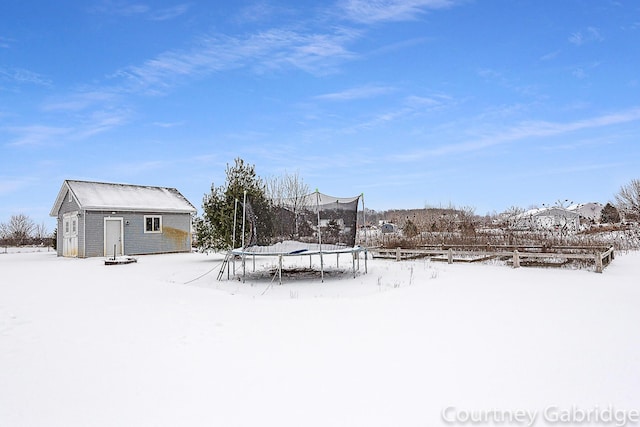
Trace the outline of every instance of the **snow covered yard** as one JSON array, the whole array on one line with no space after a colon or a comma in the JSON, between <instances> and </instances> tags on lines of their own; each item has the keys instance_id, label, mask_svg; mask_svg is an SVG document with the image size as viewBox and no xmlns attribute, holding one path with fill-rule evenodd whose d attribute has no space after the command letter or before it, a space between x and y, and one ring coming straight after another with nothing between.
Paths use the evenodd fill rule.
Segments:
<instances>
[{"instance_id":1,"label":"snow covered yard","mask_svg":"<svg viewBox=\"0 0 640 427\"><path fill-rule=\"evenodd\" d=\"M603 274L579 270L530 268L512 269L504 266L432 263L424 260L406 261L369 260L367 275L331 274L325 281L287 278L281 286L257 275L242 283L236 280L216 282L217 269L194 281L222 260L220 256L185 254L147 256L130 265L105 266L103 259L58 259L53 252L0 254L0 426L447 426L441 412L453 406L449 413L489 409L542 411L549 406L640 410L640 314L640 253L619 254ZM539 414L536 425L549 424Z\"/></svg>"}]
</instances>

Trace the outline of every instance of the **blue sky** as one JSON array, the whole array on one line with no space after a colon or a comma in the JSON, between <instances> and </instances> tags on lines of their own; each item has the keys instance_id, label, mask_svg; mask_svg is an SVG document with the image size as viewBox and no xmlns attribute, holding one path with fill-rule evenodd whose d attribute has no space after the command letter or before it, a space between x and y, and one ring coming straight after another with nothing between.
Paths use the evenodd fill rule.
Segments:
<instances>
[{"instance_id":1,"label":"blue sky","mask_svg":"<svg viewBox=\"0 0 640 427\"><path fill-rule=\"evenodd\" d=\"M410 0L260 1L206 2L102 0L3 2L0 6L0 222L19 212L54 226L48 214L64 178L176 187L198 208L210 186L224 183L226 165L238 156L255 165L258 174L264 178L297 171L310 187L332 195L349 196L364 192L367 207L377 210L447 205L474 206L478 214L504 210L513 205L524 207L563 200L608 202L623 183L640 176L640 5L637 1L579 0Z\"/></svg>"}]
</instances>

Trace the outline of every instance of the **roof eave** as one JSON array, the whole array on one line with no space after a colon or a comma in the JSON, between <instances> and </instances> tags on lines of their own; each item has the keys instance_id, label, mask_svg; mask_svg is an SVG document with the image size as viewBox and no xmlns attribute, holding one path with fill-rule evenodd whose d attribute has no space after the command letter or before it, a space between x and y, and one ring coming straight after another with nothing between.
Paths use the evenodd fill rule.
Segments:
<instances>
[{"instance_id":1,"label":"roof eave","mask_svg":"<svg viewBox=\"0 0 640 427\"><path fill-rule=\"evenodd\" d=\"M66 195L67 191L73 192L67 180L65 180L62 185L55 202L49 215L52 217L57 217L60 209L63 203L65 195ZM73 198L77 200L75 201L80 205L79 201L77 199L74 194Z\"/></svg>"},{"instance_id":2,"label":"roof eave","mask_svg":"<svg viewBox=\"0 0 640 427\"><path fill-rule=\"evenodd\" d=\"M84 206L82 210L89 211L99 211L106 212L110 211L121 212L143 212L166 213L182 213L187 214L196 213L197 211L195 208L191 209L165 209L141 208L137 208L118 206Z\"/></svg>"}]
</instances>

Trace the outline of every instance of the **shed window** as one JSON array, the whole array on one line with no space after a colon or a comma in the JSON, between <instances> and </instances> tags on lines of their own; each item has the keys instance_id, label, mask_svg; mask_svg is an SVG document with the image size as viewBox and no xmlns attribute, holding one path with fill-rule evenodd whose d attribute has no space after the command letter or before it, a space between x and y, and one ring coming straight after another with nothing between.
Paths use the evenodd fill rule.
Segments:
<instances>
[{"instance_id":1,"label":"shed window","mask_svg":"<svg viewBox=\"0 0 640 427\"><path fill-rule=\"evenodd\" d=\"M145 228L145 233L162 233L162 216L144 216Z\"/></svg>"}]
</instances>

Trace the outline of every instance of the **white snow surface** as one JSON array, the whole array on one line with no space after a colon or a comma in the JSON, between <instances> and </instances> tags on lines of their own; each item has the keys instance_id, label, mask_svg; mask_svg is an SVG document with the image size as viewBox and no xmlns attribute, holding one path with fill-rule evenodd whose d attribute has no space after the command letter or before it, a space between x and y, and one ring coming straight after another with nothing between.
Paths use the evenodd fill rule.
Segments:
<instances>
[{"instance_id":1,"label":"white snow surface","mask_svg":"<svg viewBox=\"0 0 640 427\"><path fill-rule=\"evenodd\" d=\"M135 264L106 267L102 259L60 259L52 252L18 253L0 253L0 426L445 426L440 413L448 406L469 410L492 409L541 411L551 404L563 407L640 409L640 317L640 253L619 254L602 275L586 270L527 268L513 269L502 265L433 263L426 260L407 261L369 260L366 275L362 258L357 278L350 275L351 260L344 256L344 274L335 269L336 257L325 258L325 265L334 263L334 272L321 283L318 279L285 277L282 286L265 274L251 274L245 284L237 280L215 281L222 255L184 254L141 256ZM256 270L267 271L273 258L257 258ZM286 261L309 265L309 257L291 258Z\"/></svg>"}]
</instances>

